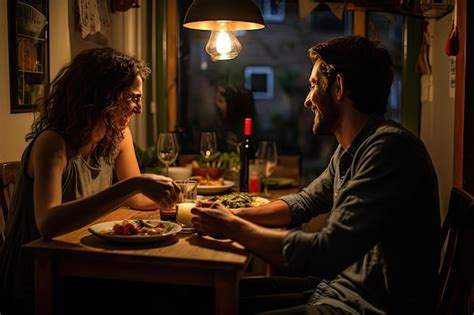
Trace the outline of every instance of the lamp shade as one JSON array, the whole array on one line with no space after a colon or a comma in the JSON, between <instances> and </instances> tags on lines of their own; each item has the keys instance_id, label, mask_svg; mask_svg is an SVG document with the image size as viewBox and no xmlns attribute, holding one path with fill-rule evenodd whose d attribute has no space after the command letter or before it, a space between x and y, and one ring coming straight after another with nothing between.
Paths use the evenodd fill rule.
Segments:
<instances>
[{"instance_id":1,"label":"lamp shade","mask_svg":"<svg viewBox=\"0 0 474 315\"><path fill-rule=\"evenodd\" d=\"M265 26L261 12L257 5L251 0L194 0L187 12L185 16L183 26L190 29L209 30L218 30L222 29L222 24L225 23L227 30L254 30L264 28Z\"/></svg>"}]
</instances>

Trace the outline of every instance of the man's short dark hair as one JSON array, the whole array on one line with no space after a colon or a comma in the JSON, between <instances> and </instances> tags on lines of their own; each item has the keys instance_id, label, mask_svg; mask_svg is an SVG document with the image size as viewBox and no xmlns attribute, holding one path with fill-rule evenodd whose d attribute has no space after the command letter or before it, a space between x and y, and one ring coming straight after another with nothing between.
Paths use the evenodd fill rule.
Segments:
<instances>
[{"instance_id":1,"label":"man's short dark hair","mask_svg":"<svg viewBox=\"0 0 474 315\"><path fill-rule=\"evenodd\" d=\"M356 109L366 114L378 114L382 115L386 113L388 98L393 80L392 59L388 51L380 45L379 41L373 41L363 37L357 36L344 36L320 43L309 49L309 56L314 64L318 59L321 60L325 69L324 73L332 84L336 74L340 73L344 76L347 95L353 102Z\"/></svg>"}]
</instances>

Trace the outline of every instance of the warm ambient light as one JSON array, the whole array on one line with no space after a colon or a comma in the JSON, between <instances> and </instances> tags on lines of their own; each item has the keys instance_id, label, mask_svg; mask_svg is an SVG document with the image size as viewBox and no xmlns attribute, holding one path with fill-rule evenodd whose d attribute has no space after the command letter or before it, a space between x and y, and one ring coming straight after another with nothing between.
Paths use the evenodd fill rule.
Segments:
<instances>
[{"instance_id":1,"label":"warm ambient light","mask_svg":"<svg viewBox=\"0 0 474 315\"><path fill-rule=\"evenodd\" d=\"M260 10L253 0L225 1L221 0L194 0L187 12L184 21L183 26L191 29L208 30L212 31L210 38L206 46L206 50L213 61L222 60L228 60L237 57L241 50L241 45L233 31L238 30L251 30L260 29L265 27Z\"/></svg>"},{"instance_id":2,"label":"warm ambient light","mask_svg":"<svg viewBox=\"0 0 474 315\"><path fill-rule=\"evenodd\" d=\"M241 50L241 45L233 31L223 30L217 31L212 31L208 42L206 46L206 51L211 57L212 61L233 59L238 56Z\"/></svg>"}]
</instances>

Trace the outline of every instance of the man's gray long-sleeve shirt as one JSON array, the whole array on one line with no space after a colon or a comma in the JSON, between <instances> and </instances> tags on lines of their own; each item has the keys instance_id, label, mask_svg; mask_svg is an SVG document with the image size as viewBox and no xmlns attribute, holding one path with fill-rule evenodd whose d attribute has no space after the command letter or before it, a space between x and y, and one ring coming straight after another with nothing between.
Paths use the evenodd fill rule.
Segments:
<instances>
[{"instance_id":1,"label":"man's gray long-sleeve shirt","mask_svg":"<svg viewBox=\"0 0 474 315\"><path fill-rule=\"evenodd\" d=\"M349 147L345 151L340 145L335 152L326 170L308 186L299 193L280 198L290 206L293 226L297 226L322 213L330 212L327 226L317 233L306 233L298 229L291 231L284 241L284 254L287 259L290 272L297 275L313 275L325 279L316 289L309 304L329 304L342 309L351 314L406 314L410 313L433 314L436 300L436 283L439 260L439 235L440 223L437 182L431 160L422 142L398 124L378 116L371 116Z\"/></svg>"}]
</instances>

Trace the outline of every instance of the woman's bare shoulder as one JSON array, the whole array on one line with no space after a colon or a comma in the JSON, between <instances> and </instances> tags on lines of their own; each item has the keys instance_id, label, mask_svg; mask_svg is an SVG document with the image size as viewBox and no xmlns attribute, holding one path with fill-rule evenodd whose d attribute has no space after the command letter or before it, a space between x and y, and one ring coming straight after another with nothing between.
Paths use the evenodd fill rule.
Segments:
<instances>
[{"instance_id":1,"label":"woman's bare shoulder","mask_svg":"<svg viewBox=\"0 0 474 315\"><path fill-rule=\"evenodd\" d=\"M37 146L35 145L41 146L45 145L51 148L52 149L57 149L66 148L66 145L64 137L59 133L57 131L51 130L46 130L42 132L41 132L35 140L33 146Z\"/></svg>"},{"instance_id":2,"label":"woman's bare shoulder","mask_svg":"<svg viewBox=\"0 0 474 315\"><path fill-rule=\"evenodd\" d=\"M65 140L62 135L55 131L51 130L45 130L36 138L33 144L32 153L33 156L41 156L47 158L67 158L67 149L66 145Z\"/></svg>"},{"instance_id":3,"label":"woman's bare shoulder","mask_svg":"<svg viewBox=\"0 0 474 315\"><path fill-rule=\"evenodd\" d=\"M122 151L130 147L130 145L131 143L133 148L133 137L131 131L129 127L126 127L123 131L123 139L120 141L119 146L120 151Z\"/></svg>"},{"instance_id":4,"label":"woman's bare shoulder","mask_svg":"<svg viewBox=\"0 0 474 315\"><path fill-rule=\"evenodd\" d=\"M51 130L45 130L34 139L28 163L28 174L30 177L34 177L35 169L39 167L43 168L49 168L53 166L63 169L67 166L67 147L64 139L58 132Z\"/></svg>"}]
</instances>

